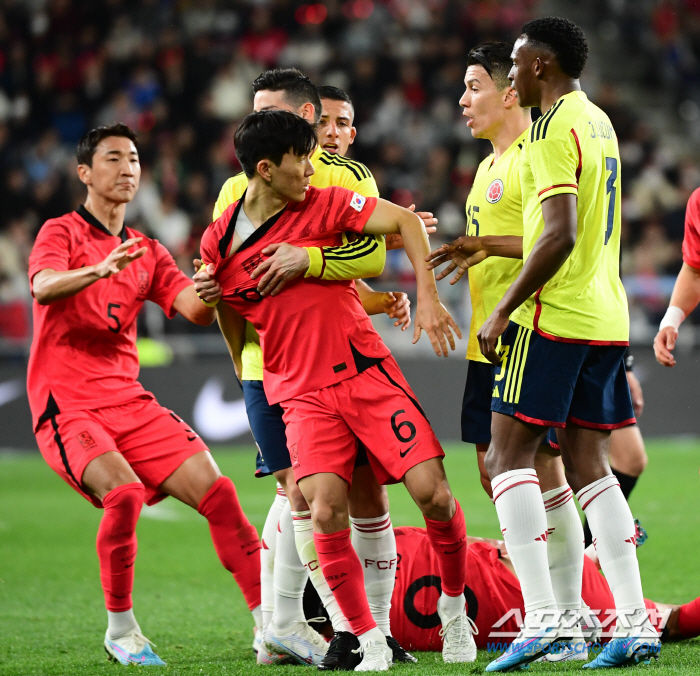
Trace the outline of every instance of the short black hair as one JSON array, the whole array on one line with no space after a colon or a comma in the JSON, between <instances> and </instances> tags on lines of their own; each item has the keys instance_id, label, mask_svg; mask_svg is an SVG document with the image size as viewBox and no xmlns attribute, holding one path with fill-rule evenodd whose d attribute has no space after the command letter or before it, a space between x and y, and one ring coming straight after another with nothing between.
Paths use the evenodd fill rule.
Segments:
<instances>
[{"instance_id":1,"label":"short black hair","mask_svg":"<svg viewBox=\"0 0 700 676\"><path fill-rule=\"evenodd\" d=\"M296 156L311 155L317 144L315 126L297 115L287 111L268 110L249 114L243 120L234 135L235 152L243 169L249 179L255 175L257 163L267 158L279 166L285 154L291 152Z\"/></svg>"},{"instance_id":2,"label":"short black hair","mask_svg":"<svg viewBox=\"0 0 700 676\"><path fill-rule=\"evenodd\" d=\"M290 104L300 107L307 103L313 103L315 111L315 122L319 121L321 114L321 104L319 95L315 86L309 78L296 68L276 68L262 73L255 79L252 86L254 95L260 91L283 91L286 99Z\"/></svg>"},{"instance_id":3,"label":"short black hair","mask_svg":"<svg viewBox=\"0 0 700 676\"><path fill-rule=\"evenodd\" d=\"M347 93L341 89L337 87L329 85L323 85L317 88L320 99L325 99L339 101L344 101L354 108L352 101Z\"/></svg>"},{"instance_id":4,"label":"short black hair","mask_svg":"<svg viewBox=\"0 0 700 676\"><path fill-rule=\"evenodd\" d=\"M588 42L582 29L573 22L561 17L543 17L534 19L526 23L522 29L522 34L526 35L529 41L537 43L548 49L555 55L562 71L568 76L575 79L579 78L586 64L588 57Z\"/></svg>"},{"instance_id":5,"label":"short black hair","mask_svg":"<svg viewBox=\"0 0 700 676\"><path fill-rule=\"evenodd\" d=\"M76 156L78 164L84 164L88 166L92 166L92 161L97 145L106 138L111 137L125 137L131 140L138 150L138 141L136 133L129 126L119 123L108 126L102 126L92 129L84 134L78 143Z\"/></svg>"},{"instance_id":6,"label":"short black hair","mask_svg":"<svg viewBox=\"0 0 700 676\"><path fill-rule=\"evenodd\" d=\"M508 75L512 66L512 61L511 56L513 48L513 43L497 41L489 41L480 44L469 51L467 58L467 67L475 65L480 65L484 68L495 84L499 91L510 85Z\"/></svg>"}]
</instances>

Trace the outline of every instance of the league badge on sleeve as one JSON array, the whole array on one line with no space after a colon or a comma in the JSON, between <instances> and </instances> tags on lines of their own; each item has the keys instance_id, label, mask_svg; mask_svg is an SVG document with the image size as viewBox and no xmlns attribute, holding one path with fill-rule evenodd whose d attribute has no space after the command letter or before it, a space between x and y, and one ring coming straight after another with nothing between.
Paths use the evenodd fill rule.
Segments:
<instances>
[{"instance_id":1,"label":"league badge on sleeve","mask_svg":"<svg viewBox=\"0 0 700 676\"><path fill-rule=\"evenodd\" d=\"M366 201L366 197L362 196L355 191L351 200L350 206L357 211L361 212L363 208Z\"/></svg>"},{"instance_id":2,"label":"league badge on sleeve","mask_svg":"<svg viewBox=\"0 0 700 676\"><path fill-rule=\"evenodd\" d=\"M504 191L504 185L501 179L497 178L492 181L487 190L486 194L486 198L488 202L492 204L498 202L503 195Z\"/></svg>"}]
</instances>

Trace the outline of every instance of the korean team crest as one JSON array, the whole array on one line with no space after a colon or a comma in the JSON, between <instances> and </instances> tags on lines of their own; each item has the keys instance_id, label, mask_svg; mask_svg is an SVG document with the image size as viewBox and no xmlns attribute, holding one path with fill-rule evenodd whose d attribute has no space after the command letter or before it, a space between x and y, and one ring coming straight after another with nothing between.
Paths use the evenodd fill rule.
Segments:
<instances>
[{"instance_id":1,"label":"korean team crest","mask_svg":"<svg viewBox=\"0 0 700 676\"><path fill-rule=\"evenodd\" d=\"M503 195L504 191L504 185L501 179L497 178L492 181L487 190L486 194L486 198L488 202L492 204L498 202Z\"/></svg>"},{"instance_id":2,"label":"korean team crest","mask_svg":"<svg viewBox=\"0 0 700 676\"><path fill-rule=\"evenodd\" d=\"M350 206L357 211L361 212L363 208L366 201L366 197L362 196L355 191L351 200Z\"/></svg>"},{"instance_id":3,"label":"korean team crest","mask_svg":"<svg viewBox=\"0 0 700 676\"><path fill-rule=\"evenodd\" d=\"M148 292L149 280L149 272L146 270L138 270L138 292L140 295L144 295Z\"/></svg>"}]
</instances>

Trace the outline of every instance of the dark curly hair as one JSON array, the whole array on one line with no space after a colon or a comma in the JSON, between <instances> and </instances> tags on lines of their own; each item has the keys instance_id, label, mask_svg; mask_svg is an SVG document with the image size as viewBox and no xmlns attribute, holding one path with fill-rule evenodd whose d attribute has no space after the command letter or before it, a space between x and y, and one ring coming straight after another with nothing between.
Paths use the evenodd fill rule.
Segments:
<instances>
[{"instance_id":1,"label":"dark curly hair","mask_svg":"<svg viewBox=\"0 0 700 676\"><path fill-rule=\"evenodd\" d=\"M499 91L510 85L508 77L512 64L511 55L513 48L513 43L508 42L490 41L480 44L469 51L467 58L467 66L480 65L484 68L495 84Z\"/></svg>"},{"instance_id":2,"label":"dark curly hair","mask_svg":"<svg viewBox=\"0 0 700 676\"><path fill-rule=\"evenodd\" d=\"M550 50L556 57L562 71L571 78L578 79L586 64L588 57L588 42L582 29L574 23L564 18L558 17L544 17L531 20L523 26L522 33L528 36L528 41L540 44Z\"/></svg>"},{"instance_id":3,"label":"dark curly hair","mask_svg":"<svg viewBox=\"0 0 700 676\"><path fill-rule=\"evenodd\" d=\"M282 91L287 102L299 108L307 103L313 103L315 111L315 122L320 121L321 111L321 102L316 87L309 78L296 68L278 68L262 72L252 83L253 95L260 91Z\"/></svg>"}]
</instances>

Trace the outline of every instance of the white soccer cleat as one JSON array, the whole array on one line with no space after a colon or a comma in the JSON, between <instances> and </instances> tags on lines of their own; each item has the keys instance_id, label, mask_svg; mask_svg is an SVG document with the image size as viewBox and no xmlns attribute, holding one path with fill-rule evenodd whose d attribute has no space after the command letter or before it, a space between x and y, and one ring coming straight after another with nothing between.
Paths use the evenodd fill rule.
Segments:
<instances>
[{"instance_id":1,"label":"white soccer cleat","mask_svg":"<svg viewBox=\"0 0 700 676\"><path fill-rule=\"evenodd\" d=\"M123 665L160 666L167 665L164 661L151 650L150 645L155 645L141 634L139 630L135 630L125 636L112 640L107 635L105 636L104 647L110 660L118 662Z\"/></svg>"},{"instance_id":2,"label":"white soccer cleat","mask_svg":"<svg viewBox=\"0 0 700 676\"><path fill-rule=\"evenodd\" d=\"M304 621L297 621L285 628L277 628L273 619L268 625L263 641L263 646L268 653L274 655L284 654L290 656L295 661L301 664L318 666L327 652L328 645L324 638L313 629Z\"/></svg>"},{"instance_id":3,"label":"white soccer cleat","mask_svg":"<svg viewBox=\"0 0 700 676\"><path fill-rule=\"evenodd\" d=\"M460 663L475 662L477 655L477 648L473 636L478 633L475 623L467 616L465 608L459 615L449 618L445 617L440 611L440 601L438 601L438 611L442 624L440 635L443 639L443 647L442 654L444 663Z\"/></svg>"},{"instance_id":4,"label":"white soccer cleat","mask_svg":"<svg viewBox=\"0 0 700 676\"><path fill-rule=\"evenodd\" d=\"M256 659L257 665L272 665L295 664L296 660L286 653L270 652L264 642L260 647Z\"/></svg>"},{"instance_id":5,"label":"white soccer cleat","mask_svg":"<svg viewBox=\"0 0 700 676\"><path fill-rule=\"evenodd\" d=\"M572 638L570 639L552 643L548 652L542 661L553 662L580 661L587 661L588 657L588 643L582 632L581 624L581 620L578 621L571 631Z\"/></svg>"},{"instance_id":6,"label":"white soccer cleat","mask_svg":"<svg viewBox=\"0 0 700 676\"><path fill-rule=\"evenodd\" d=\"M392 657L392 649L388 646L386 639L382 641L376 640L371 640L364 646L353 652L358 652L362 654L363 658L359 665L355 667L355 671L365 672L372 671L388 671L393 662Z\"/></svg>"}]
</instances>

